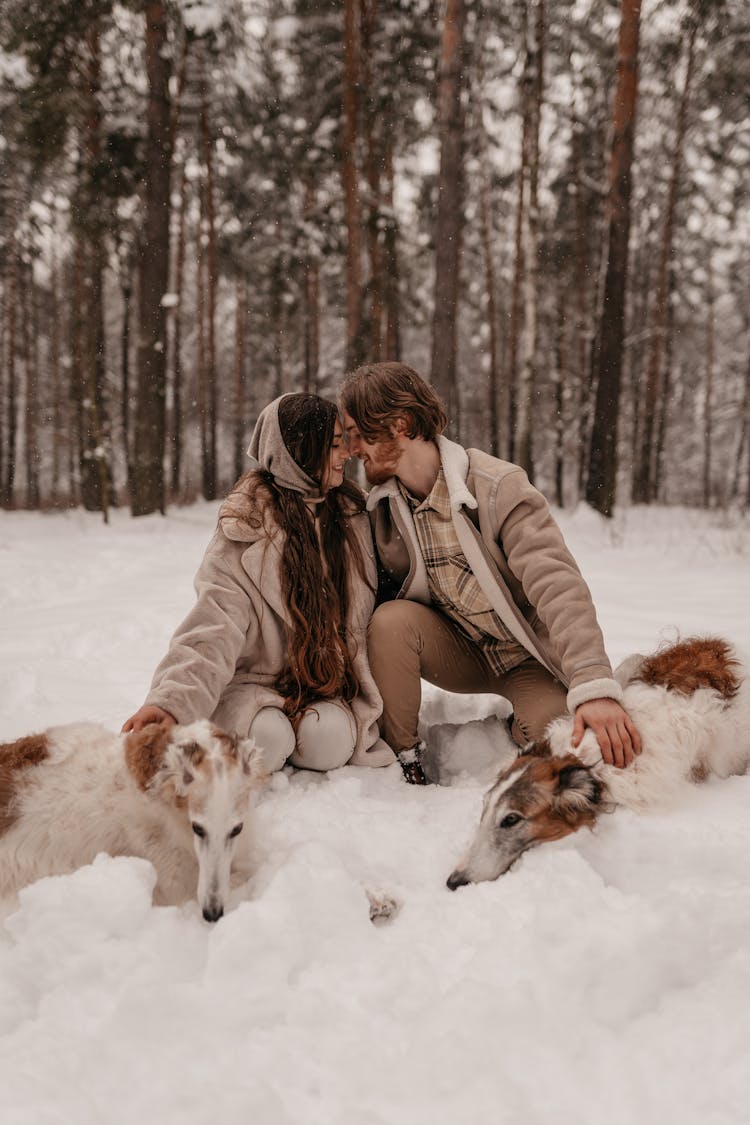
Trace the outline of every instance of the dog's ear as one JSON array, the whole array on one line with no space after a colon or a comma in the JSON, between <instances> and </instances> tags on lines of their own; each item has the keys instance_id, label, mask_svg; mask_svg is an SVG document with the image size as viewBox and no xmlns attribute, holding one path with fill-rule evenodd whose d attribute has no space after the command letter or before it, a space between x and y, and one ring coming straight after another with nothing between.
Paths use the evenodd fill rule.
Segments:
<instances>
[{"instance_id":1,"label":"dog's ear","mask_svg":"<svg viewBox=\"0 0 750 1125\"><path fill-rule=\"evenodd\" d=\"M252 738L236 740L237 751L243 772L251 781L253 785L260 786L267 780L270 775L264 767L262 750Z\"/></svg>"},{"instance_id":2,"label":"dog's ear","mask_svg":"<svg viewBox=\"0 0 750 1125\"><path fill-rule=\"evenodd\" d=\"M205 758L205 748L195 741L184 742L172 745L169 755L170 778L173 782L178 796L184 796L195 779L197 770Z\"/></svg>"},{"instance_id":3,"label":"dog's ear","mask_svg":"<svg viewBox=\"0 0 750 1125\"><path fill-rule=\"evenodd\" d=\"M127 766L138 787L144 791L152 786L157 775L164 765L166 752L170 741L170 730L158 723L150 723L137 732L133 731L126 736L124 746L124 753Z\"/></svg>"},{"instance_id":4,"label":"dog's ear","mask_svg":"<svg viewBox=\"0 0 750 1125\"><path fill-rule=\"evenodd\" d=\"M603 783L591 773L591 769L570 755L558 772L557 784L553 800L553 812L570 824L580 824L591 823L600 812L608 811L606 799L606 789Z\"/></svg>"}]
</instances>

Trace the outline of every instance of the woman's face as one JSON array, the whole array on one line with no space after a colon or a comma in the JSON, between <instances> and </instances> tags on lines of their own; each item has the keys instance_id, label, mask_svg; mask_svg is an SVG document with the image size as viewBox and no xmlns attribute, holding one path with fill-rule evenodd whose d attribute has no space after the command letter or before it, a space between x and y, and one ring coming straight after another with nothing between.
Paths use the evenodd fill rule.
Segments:
<instances>
[{"instance_id":1,"label":"woman's face","mask_svg":"<svg viewBox=\"0 0 750 1125\"><path fill-rule=\"evenodd\" d=\"M344 436L341 422L338 418L335 425L334 435L327 462L321 481L321 491L325 493L332 488L336 488L342 484L344 477L344 468L350 456L344 440Z\"/></svg>"}]
</instances>

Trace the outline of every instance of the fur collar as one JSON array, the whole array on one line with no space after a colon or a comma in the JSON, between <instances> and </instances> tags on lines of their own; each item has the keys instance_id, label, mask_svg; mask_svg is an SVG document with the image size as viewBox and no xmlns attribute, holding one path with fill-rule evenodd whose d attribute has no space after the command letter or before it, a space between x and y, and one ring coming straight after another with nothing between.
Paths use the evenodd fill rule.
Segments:
<instances>
[{"instance_id":1,"label":"fur collar","mask_svg":"<svg viewBox=\"0 0 750 1125\"><path fill-rule=\"evenodd\" d=\"M466 484L469 468L469 459L467 451L461 446L440 435L436 440L452 508L455 512L464 506L474 509L479 505ZM400 494L398 479L394 476L371 490L367 500L367 510L372 511L382 499Z\"/></svg>"}]
</instances>

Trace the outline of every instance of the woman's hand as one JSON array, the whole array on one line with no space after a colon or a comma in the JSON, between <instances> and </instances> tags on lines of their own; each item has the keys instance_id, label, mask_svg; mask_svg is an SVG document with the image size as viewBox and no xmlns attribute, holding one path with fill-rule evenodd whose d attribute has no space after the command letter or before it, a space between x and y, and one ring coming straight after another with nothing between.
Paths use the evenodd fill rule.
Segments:
<instances>
[{"instance_id":1,"label":"woman's hand","mask_svg":"<svg viewBox=\"0 0 750 1125\"><path fill-rule=\"evenodd\" d=\"M176 724L176 718L161 707L154 705L144 705L124 722L121 733L137 732L150 723L157 723L168 729Z\"/></svg>"}]
</instances>

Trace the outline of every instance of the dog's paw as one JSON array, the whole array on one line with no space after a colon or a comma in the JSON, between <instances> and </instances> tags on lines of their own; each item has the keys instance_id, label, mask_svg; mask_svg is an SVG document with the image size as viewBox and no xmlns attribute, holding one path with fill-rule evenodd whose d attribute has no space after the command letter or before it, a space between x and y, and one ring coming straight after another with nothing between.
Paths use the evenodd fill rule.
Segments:
<instances>
[{"instance_id":1,"label":"dog's paw","mask_svg":"<svg viewBox=\"0 0 750 1125\"><path fill-rule=\"evenodd\" d=\"M391 920L395 916L398 911L399 907L397 900L387 893L366 891L369 903L369 915L371 922L376 925L381 925Z\"/></svg>"}]
</instances>

